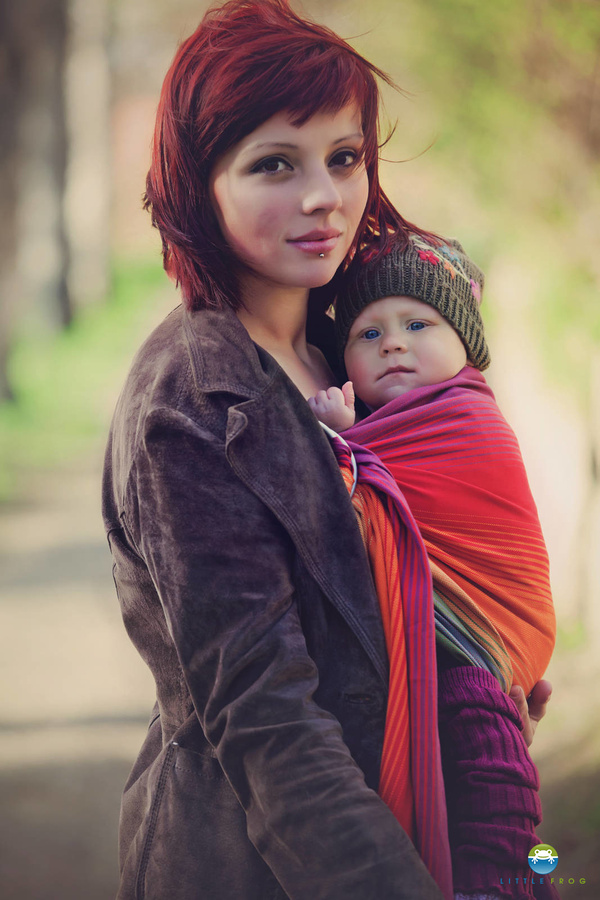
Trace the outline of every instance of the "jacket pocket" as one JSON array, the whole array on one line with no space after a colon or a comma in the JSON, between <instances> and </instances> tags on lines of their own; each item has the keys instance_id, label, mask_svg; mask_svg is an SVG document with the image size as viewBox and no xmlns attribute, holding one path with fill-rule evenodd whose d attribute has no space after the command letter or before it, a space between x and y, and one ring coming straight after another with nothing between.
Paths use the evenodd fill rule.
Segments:
<instances>
[{"instance_id":1,"label":"jacket pocket","mask_svg":"<svg viewBox=\"0 0 600 900\"><path fill-rule=\"evenodd\" d=\"M247 837L246 815L211 749L197 753L172 741L165 749L161 767L151 787L143 841L140 845L134 894L119 894L119 900L176 900L280 900L287 896L262 858Z\"/></svg>"}]
</instances>

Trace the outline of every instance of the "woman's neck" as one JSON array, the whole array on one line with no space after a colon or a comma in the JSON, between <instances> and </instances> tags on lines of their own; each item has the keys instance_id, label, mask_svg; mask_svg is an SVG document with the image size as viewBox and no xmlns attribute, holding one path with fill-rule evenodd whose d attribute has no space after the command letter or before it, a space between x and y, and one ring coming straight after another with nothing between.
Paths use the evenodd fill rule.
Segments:
<instances>
[{"instance_id":1,"label":"woman's neck","mask_svg":"<svg viewBox=\"0 0 600 900\"><path fill-rule=\"evenodd\" d=\"M319 390L326 389L335 383L333 375L320 351L308 344L306 338L306 327L308 303L308 289L288 289L284 287L261 285L244 286L244 306L237 310L237 315L253 341L273 356L306 399L315 395Z\"/></svg>"},{"instance_id":2,"label":"woman's neck","mask_svg":"<svg viewBox=\"0 0 600 900\"><path fill-rule=\"evenodd\" d=\"M270 285L246 284L243 299L244 305L237 310L237 316L245 327L253 341L275 356L282 353L286 355L292 354L303 360L308 362L308 355L306 339L306 326L308 302L308 290L301 288L288 288Z\"/></svg>"}]
</instances>

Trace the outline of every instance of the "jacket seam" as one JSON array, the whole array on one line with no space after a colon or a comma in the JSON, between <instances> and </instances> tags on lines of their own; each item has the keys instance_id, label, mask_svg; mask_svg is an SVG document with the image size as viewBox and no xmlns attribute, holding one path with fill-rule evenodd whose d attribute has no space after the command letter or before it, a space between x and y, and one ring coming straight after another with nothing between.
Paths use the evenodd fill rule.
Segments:
<instances>
[{"instance_id":1,"label":"jacket seam","mask_svg":"<svg viewBox=\"0 0 600 900\"><path fill-rule=\"evenodd\" d=\"M131 461L127 475L124 481L123 491L119 501L119 519L122 521L125 514L126 498L133 471L135 468L142 441L141 433L143 433L143 429L139 429L131 456ZM190 380L191 369L192 367L191 361L188 357L185 370L182 374L181 381L172 407L178 409L181 397ZM145 423L150 413L145 415L143 421ZM162 406L154 407L161 408Z\"/></svg>"},{"instance_id":2,"label":"jacket seam","mask_svg":"<svg viewBox=\"0 0 600 900\"><path fill-rule=\"evenodd\" d=\"M182 376L180 386L174 401L174 405L178 408L181 397L185 387L187 387L191 375L192 363L190 358L188 358L186 369Z\"/></svg>"},{"instance_id":3,"label":"jacket seam","mask_svg":"<svg viewBox=\"0 0 600 900\"><path fill-rule=\"evenodd\" d=\"M171 742L168 748L162 765L153 806L151 812L150 821L142 852L136 885L136 895L140 900L144 900L145 894L145 878L148 866L151 847L156 829L158 817L169 772L170 763L175 752L175 745Z\"/></svg>"},{"instance_id":4,"label":"jacket seam","mask_svg":"<svg viewBox=\"0 0 600 900\"><path fill-rule=\"evenodd\" d=\"M138 436L131 458L131 462L127 476L124 482L123 492L120 500L120 505L119 518L121 526L127 537L131 547L140 560L145 561L127 523L128 516L126 507L127 503L126 499L129 491L133 475L136 468L139 455L141 451L142 438ZM172 410L179 411L179 402L184 391L190 380L192 368L191 360L188 358L185 371L182 376L180 385L174 400ZM149 414L144 417L144 423L147 419ZM159 406L154 409L163 408Z\"/></svg>"},{"instance_id":5,"label":"jacket seam","mask_svg":"<svg viewBox=\"0 0 600 900\"><path fill-rule=\"evenodd\" d=\"M127 523L127 515L125 510L123 509L119 516L121 524L121 529L125 535L130 546L132 552L139 560L145 564L145 561L134 539L130 528ZM133 464L132 469L133 471Z\"/></svg>"}]
</instances>

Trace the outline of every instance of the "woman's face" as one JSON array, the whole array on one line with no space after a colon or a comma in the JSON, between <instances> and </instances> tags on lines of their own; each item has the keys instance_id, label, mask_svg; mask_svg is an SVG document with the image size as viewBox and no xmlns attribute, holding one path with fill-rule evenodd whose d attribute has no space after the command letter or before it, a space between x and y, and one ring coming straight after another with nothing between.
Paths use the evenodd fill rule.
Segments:
<instances>
[{"instance_id":1,"label":"woman's face","mask_svg":"<svg viewBox=\"0 0 600 900\"><path fill-rule=\"evenodd\" d=\"M240 141L216 162L210 177L211 198L224 236L240 261L261 282L279 286L309 288L327 284L346 256L354 238L367 201L368 179L364 164L356 162L363 140L359 111L354 104L335 113L317 113L302 126L293 127L286 112L278 113Z\"/></svg>"}]
</instances>

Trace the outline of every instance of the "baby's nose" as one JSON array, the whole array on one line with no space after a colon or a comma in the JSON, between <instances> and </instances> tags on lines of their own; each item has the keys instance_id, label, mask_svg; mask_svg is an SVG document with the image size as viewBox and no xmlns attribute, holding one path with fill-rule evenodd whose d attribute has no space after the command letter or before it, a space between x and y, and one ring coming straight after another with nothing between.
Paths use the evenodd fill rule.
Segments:
<instances>
[{"instance_id":1,"label":"baby's nose","mask_svg":"<svg viewBox=\"0 0 600 900\"><path fill-rule=\"evenodd\" d=\"M384 353L386 355L392 352L405 352L407 345L405 336L401 333L390 334L385 336L385 338L381 345Z\"/></svg>"}]
</instances>

